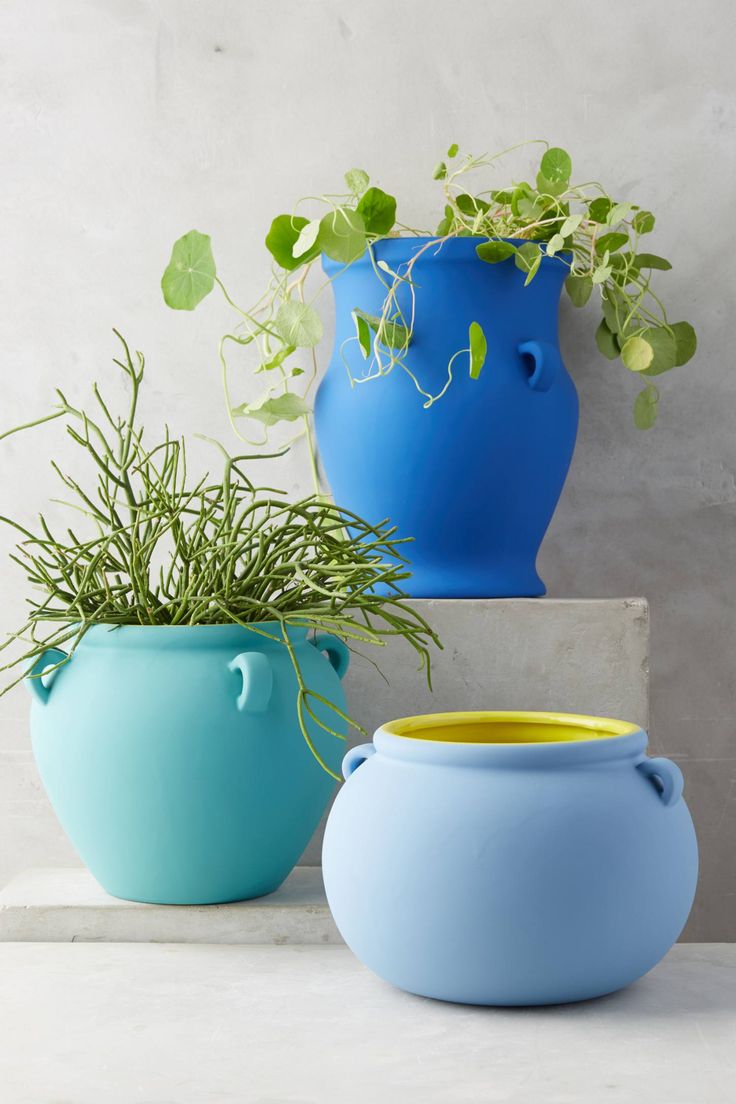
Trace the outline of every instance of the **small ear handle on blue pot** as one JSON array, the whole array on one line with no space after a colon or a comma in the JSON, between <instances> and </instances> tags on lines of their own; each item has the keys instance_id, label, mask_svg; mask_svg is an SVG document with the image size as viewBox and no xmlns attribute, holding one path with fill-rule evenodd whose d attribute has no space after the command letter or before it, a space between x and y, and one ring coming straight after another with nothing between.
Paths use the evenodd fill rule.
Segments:
<instances>
[{"instance_id":1,"label":"small ear handle on blue pot","mask_svg":"<svg viewBox=\"0 0 736 1104\"><path fill-rule=\"evenodd\" d=\"M651 781L665 806L671 806L677 803L683 793L684 781L680 768L672 761L663 757L645 758L636 764L638 770Z\"/></svg>"},{"instance_id":2,"label":"small ear handle on blue pot","mask_svg":"<svg viewBox=\"0 0 736 1104\"><path fill-rule=\"evenodd\" d=\"M269 660L262 652L243 652L236 656L227 666L230 671L239 672L242 676L242 690L236 701L237 710L252 713L260 713L267 710L271 697L273 688L273 671Z\"/></svg>"},{"instance_id":3,"label":"small ear handle on blue pot","mask_svg":"<svg viewBox=\"0 0 736 1104\"><path fill-rule=\"evenodd\" d=\"M38 657L31 670L24 680L25 684L34 697L43 704L47 704L56 672L50 673L48 677L50 681L47 685L43 680L43 671L49 666L57 666L69 658L67 653L57 648L49 648Z\"/></svg>"},{"instance_id":4,"label":"small ear handle on blue pot","mask_svg":"<svg viewBox=\"0 0 736 1104\"><path fill-rule=\"evenodd\" d=\"M521 343L518 347L518 352L525 361L531 360L535 366L527 381L530 388L537 391L544 392L548 391L554 382L561 366L561 360L558 350L547 342L534 340Z\"/></svg>"},{"instance_id":5,"label":"small ear handle on blue pot","mask_svg":"<svg viewBox=\"0 0 736 1104\"><path fill-rule=\"evenodd\" d=\"M373 743L366 743L357 746L347 752L342 761L342 773L345 780L368 759L375 754L376 749Z\"/></svg>"},{"instance_id":6,"label":"small ear handle on blue pot","mask_svg":"<svg viewBox=\"0 0 736 1104\"><path fill-rule=\"evenodd\" d=\"M350 662L350 652L344 641L330 633L316 633L312 639L312 643L318 650L326 653L330 663L341 680L347 672Z\"/></svg>"}]
</instances>

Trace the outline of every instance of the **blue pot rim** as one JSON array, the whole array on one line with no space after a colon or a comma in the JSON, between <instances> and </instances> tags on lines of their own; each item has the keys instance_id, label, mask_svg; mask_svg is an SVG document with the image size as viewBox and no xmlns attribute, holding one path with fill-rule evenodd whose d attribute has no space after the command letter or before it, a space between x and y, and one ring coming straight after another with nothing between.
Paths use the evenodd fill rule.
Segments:
<instances>
[{"instance_id":1,"label":"blue pot rim","mask_svg":"<svg viewBox=\"0 0 736 1104\"><path fill-rule=\"evenodd\" d=\"M648 743L648 735L640 726L611 718L565 713L522 711L476 711L428 714L402 718L384 724L375 733L374 744L378 753L396 759L419 763L480 767L535 767L551 769L577 765L642 759ZM578 728L583 735L579 738L542 741L524 741L500 743L422 738L411 734L412 729L425 731L434 727L452 726L462 730L463 725L500 722L524 724L562 725Z\"/></svg>"},{"instance_id":2,"label":"blue pot rim","mask_svg":"<svg viewBox=\"0 0 736 1104\"><path fill-rule=\"evenodd\" d=\"M445 240L433 235L408 235L401 237L379 239L370 246L377 258L399 264L408 262L417 251L432 242L436 242L438 247L436 251L428 249L425 255L433 260L474 261L484 264L477 256L475 247L490 240L507 242L516 246L527 244L533 239L503 238L489 238L485 236L466 236L449 238ZM546 269L562 269L569 272L570 264L566 258L572 258L571 251L562 251L551 257L547 256L544 241L533 242L539 245L543 252L541 266ZM322 254L322 268L327 273L334 273L361 265L370 265L369 251L367 249L356 261L346 264ZM489 267L498 268L507 267L507 261Z\"/></svg>"},{"instance_id":3,"label":"blue pot rim","mask_svg":"<svg viewBox=\"0 0 736 1104\"><path fill-rule=\"evenodd\" d=\"M261 647L283 647L283 639L279 622L271 620L242 625L231 623L200 625L145 625L135 624L123 625L96 623L87 629L76 649L87 647L120 648L186 648L228 646L242 647L245 642ZM305 641L311 626L288 624L287 629L288 639L296 645ZM276 639L271 639L263 633L270 633Z\"/></svg>"}]
</instances>

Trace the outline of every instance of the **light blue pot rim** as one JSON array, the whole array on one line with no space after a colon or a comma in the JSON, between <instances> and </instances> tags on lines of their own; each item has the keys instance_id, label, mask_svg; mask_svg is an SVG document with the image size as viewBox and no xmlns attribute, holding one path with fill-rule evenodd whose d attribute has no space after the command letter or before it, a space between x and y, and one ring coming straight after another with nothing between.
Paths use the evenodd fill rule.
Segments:
<instances>
[{"instance_id":1,"label":"light blue pot rim","mask_svg":"<svg viewBox=\"0 0 736 1104\"><path fill-rule=\"evenodd\" d=\"M482 711L481 712L441 713L403 718L386 723L376 731L373 742L378 754L408 762L476 767L536 767L548 769L641 760L648 743L647 733L639 726L614 719L565 713ZM493 725L499 723L519 725L520 738L511 742L497 743L462 739L463 727L470 725ZM573 738L541 740L523 739L522 727L531 726L575 728L578 734ZM438 728L453 731L452 738L427 737L426 733Z\"/></svg>"}]
</instances>

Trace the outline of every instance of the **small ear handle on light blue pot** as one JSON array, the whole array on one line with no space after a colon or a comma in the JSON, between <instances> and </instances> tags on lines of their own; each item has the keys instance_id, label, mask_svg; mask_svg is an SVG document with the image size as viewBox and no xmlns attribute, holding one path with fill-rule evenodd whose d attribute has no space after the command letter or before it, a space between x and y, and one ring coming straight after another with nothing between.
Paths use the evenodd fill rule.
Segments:
<instances>
[{"instance_id":1,"label":"small ear handle on light blue pot","mask_svg":"<svg viewBox=\"0 0 736 1104\"><path fill-rule=\"evenodd\" d=\"M347 752L342 761L342 773L345 780L368 759L375 754L376 749L373 743L366 743L357 746Z\"/></svg>"},{"instance_id":2,"label":"small ear handle on light blue pot","mask_svg":"<svg viewBox=\"0 0 736 1104\"><path fill-rule=\"evenodd\" d=\"M671 806L677 803L683 793L684 781L680 768L672 761L663 757L646 758L636 764L638 770L651 781L665 806Z\"/></svg>"},{"instance_id":3,"label":"small ear handle on light blue pot","mask_svg":"<svg viewBox=\"0 0 736 1104\"><path fill-rule=\"evenodd\" d=\"M557 349L547 342L534 340L521 343L518 347L518 352L525 361L532 360L534 368L527 381L530 388L540 392L547 392L554 382L562 366L560 355Z\"/></svg>"},{"instance_id":4,"label":"small ear handle on light blue pot","mask_svg":"<svg viewBox=\"0 0 736 1104\"><path fill-rule=\"evenodd\" d=\"M56 671L49 674L49 684L43 682L43 671L50 666L57 666L69 658L67 653L57 648L49 648L38 657L31 670L24 680L25 684L34 697L44 705L48 702Z\"/></svg>"},{"instance_id":5,"label":"small ear handle on light blue pot","mask_svg":"<svg viewBox=\"0 0 736 1104\"><path fill-rule=\"evenodd\" d=\"M230 671L239 672L242 676L242 689L237 699L236 704L238 710L253 713L262 713L268 708L273 690L273 673L270 661L262 652L243 652L236 656L227 666Z\"/></svg>"},{"instance_id":6,"label":"small ear handle on light blue pot","mask_svg":"<svg viewBox=\"0 0 736 1104\"><path fill-rule=\"evenodd\" d=\"M318 650L326 653L330 663L341 680L346 675L350 662L350 652L344 641L330 633L316 633L312 639L312 643Z\"/></svg>"}]
</instances>

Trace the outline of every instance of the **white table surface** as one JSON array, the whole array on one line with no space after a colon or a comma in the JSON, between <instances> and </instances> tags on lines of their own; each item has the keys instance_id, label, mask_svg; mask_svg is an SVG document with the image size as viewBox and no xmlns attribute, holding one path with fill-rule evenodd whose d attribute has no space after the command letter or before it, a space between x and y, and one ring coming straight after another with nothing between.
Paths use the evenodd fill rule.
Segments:
<instances>
[{"instance_id":1,"label":"white table surface","mask_svg":"<svg viewBox=\"0 0 736 1104\"><path fill-rule=\"evenodd\" d=\"M313 1104L496 1104L595 1104L599 1101L632 1104L732 1104L736 1099L736 945L678 945L653 973L622 993L587 1003L541 1009L501 1010L450 1005L409 996L374 978L344 947L153 944L8 944L0 945L0 1098L4 1104Z\"/></svg>"}]
</instances>

